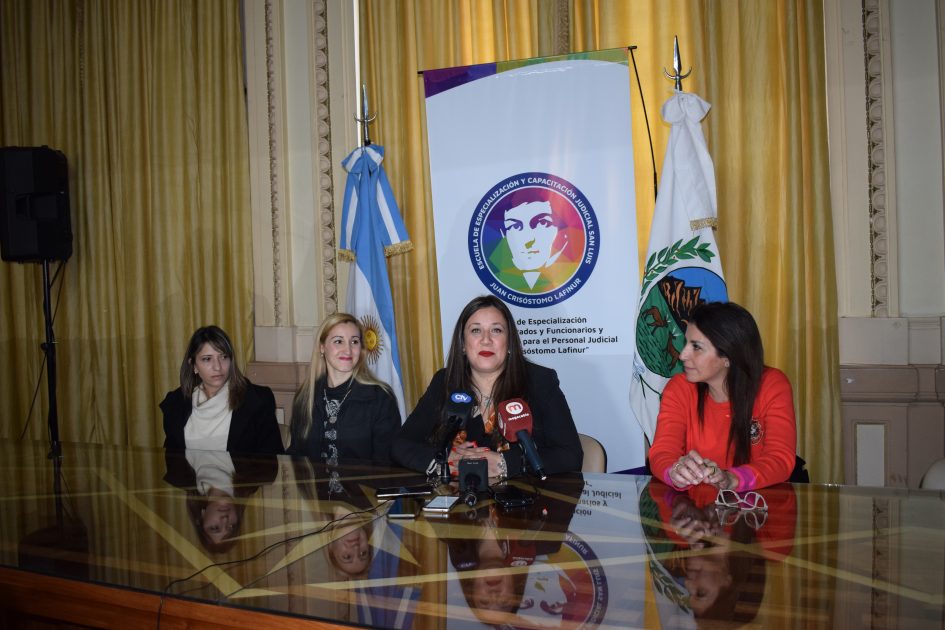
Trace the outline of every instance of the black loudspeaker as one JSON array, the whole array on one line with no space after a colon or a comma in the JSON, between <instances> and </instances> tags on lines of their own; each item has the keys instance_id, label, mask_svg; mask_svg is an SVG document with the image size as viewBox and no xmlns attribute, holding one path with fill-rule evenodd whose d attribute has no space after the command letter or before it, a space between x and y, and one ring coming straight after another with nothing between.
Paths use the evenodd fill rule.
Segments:
<instances>
[{"instance_id":1,"label":"black loudspeaker","mask_svg":"<svg viewBox=\"0 0 945 630\"><path fill-rule=\"evenodd\" d=\"M71 226L67 160L62 152L45 147L0 147L0 258L12 262L40 262L44 260L66 261L72 254L73 235Z\"/></svg>"}]
</instances>

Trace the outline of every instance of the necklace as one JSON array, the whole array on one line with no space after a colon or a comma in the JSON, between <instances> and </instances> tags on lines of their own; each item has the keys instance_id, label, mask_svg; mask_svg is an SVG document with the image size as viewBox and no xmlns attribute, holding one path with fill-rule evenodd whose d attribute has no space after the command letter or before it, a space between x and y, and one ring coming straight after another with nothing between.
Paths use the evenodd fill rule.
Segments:
<instances>
[{"instance_id":1,"label":"necklace","mask_svg":"<svg viewBox=\"0 0 945 630\"><path fill-rule=\"evenodd\" d=\"M351 378L346 392L340 401L327 398L327 381L325 389L323 389L323 397L325 404L326 413L329 425L334 425L337 421L341 408L353 388L354 379Z\"/></svg>"},{"instance_id":2,"label":"necklace","mask_svg":"<svg viewBox=\"0 0 945 630\"><path fill-rule=\"evenodd\" d=\"M340 401L328 398L327 393L327 380L325 389L323 389L323 396L328 423L325 428L324 433L325 440L324 445L324 449L321 454L326 460L327 466L337 466L339 453L336 443L337 437L337 430L335 426L342 406L353 388L354 379L352 376L347 390Z\"/></svg>"},{"instance_id":3,"label":"necklace","mask_svg":"<svg viewBox=\"0 0 945 630\"><path fill-rule=\"evenodd\" d=\"M492 404L493 398L490 394L489 396L484 395L480 389L474 385L474 388L480 400L479 411L483 420L485 433L491 433L494 426L494 408Z\"/></svg>"}]
</instances>

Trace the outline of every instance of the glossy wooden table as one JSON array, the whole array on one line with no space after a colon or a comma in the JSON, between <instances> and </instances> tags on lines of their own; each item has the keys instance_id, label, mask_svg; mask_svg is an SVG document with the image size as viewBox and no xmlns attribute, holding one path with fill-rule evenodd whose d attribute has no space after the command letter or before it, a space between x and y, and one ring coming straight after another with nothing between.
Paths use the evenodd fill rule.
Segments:
<instances>
[{"instance_id":1,"label":"glossy wooden table","mask_svg":"<svg viewBox=\"0 0 945 630\"><path fill-rule=\"evenodd\" d=\"M348 466L333 472L286 458L232 462L207 454L165 458L163 451L65 445L58 478L42 444L0 443L0 627L51 627L57 622L94 627L158 627L162 627L330 628L350 625L391 628L665 628L742 625L769 628L945 628L945 497L942 493L829 486L781 486L765 490L767 513L716 508L711 488L681 494L647 478L616 475L569 475L543 483L530 509L504 511L484 497L475 510L458 505L447 517L386 518L389 503L374 499L377 487L418 481L404 470Z\"/></svg>"}]
</instances>

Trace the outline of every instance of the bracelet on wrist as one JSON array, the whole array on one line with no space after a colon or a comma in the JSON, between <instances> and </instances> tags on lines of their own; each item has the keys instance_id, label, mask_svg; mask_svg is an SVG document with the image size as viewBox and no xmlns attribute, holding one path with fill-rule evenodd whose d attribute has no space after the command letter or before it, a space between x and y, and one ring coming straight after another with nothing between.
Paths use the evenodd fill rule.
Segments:
<instances>
[{"instance_id":1,"label":"bracelet on wrist","mask_svg":"<svg viewBox=\"0 0 945 630\"><path fill-rule=\"evenodd\" d=\"M503 454L499 452L499 459L497 464L497 468L499 469L498 479L506 479L508 476L508 466Z\"/></svg>"}]
</instances>

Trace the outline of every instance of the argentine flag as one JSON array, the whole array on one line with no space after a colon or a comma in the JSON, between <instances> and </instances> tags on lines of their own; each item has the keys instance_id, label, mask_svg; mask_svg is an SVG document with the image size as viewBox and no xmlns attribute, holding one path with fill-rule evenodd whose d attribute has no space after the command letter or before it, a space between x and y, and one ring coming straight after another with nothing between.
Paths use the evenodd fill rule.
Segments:
<instances>
[{"instance_id":1,"label":"argentine flag","mask_svg":"<svg viewBox=\"0 0 945 630\"><path fill-rule=\"evenodd\" d=\"M387 177L381 165L384 154L383 146L369 145L355 150L341 163L348 173L344 197L339 257L354 262L349 277L346 310L360 320L364 329L362 351L374 375L390 385L397 399L402 419L406 417L402 380L391 290L385 257L409 251L412 247Z\"/></svg>"},{"instance_id":2,"label":"argentine flag","mask_svg":"<svg viewBox=\"0 0 945 630\"><path fill-rule=\"evenodd\" d=\"M727 301L727 292L713 229L717 224L717 206L714 167L700 126L711 105L696 95L677 91L663 104L661 116L671 127L650 234L636 326L636 349L630 399L634 413L649 441L653 441L662 390L670 377L684 369L678 355L685 346L685 332L689 314L693 307L702 302Z\"/></svg>"}]
</instances>

